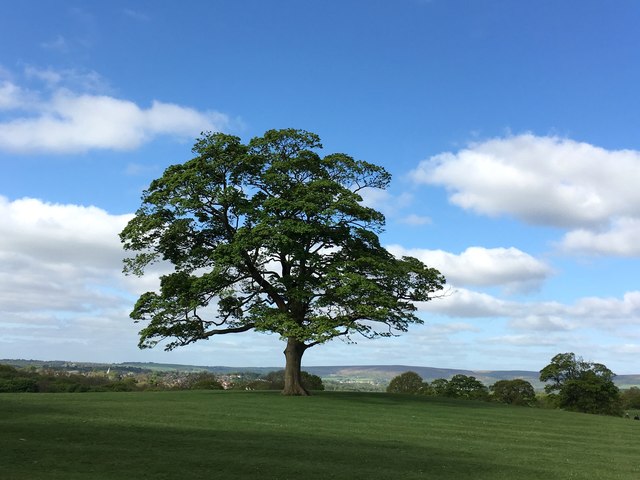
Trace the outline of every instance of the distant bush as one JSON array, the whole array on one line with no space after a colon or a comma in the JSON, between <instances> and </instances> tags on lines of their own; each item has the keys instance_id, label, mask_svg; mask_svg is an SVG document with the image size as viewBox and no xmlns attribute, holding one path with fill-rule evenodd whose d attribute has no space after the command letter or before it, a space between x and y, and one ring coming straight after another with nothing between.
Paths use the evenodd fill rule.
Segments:
<instances>
[{"instance_id":1,"label":"distant bush","mask_svg":"<svg viewBox=\"0 0 640 480\"><path fill-rule=\"evenodd\" d=\"M448 382L445 378L439 378L432 381L430 385L430 394L434 396L438 396L442 397L447 396Z\"/></svg>"},{"instance_id":2,"label":"distant bush","mask_svg":"<svg viewBox=\"0 0 640 480\"><path fill-rule=\"evenodd\" d=\"M276 370L268 373L262 378L247 384L247 388L258 390L280 390L284 389L285 378L285 370ZM306 371L302 371L302 386L307 390L323 391L325 389L321 378Z\"/></svg>"},{"instance_id":3,"label":"distant bush","mask_svg":"<svg viewBox=\"0 0 640 480\"><path fill-rule=\"evenodd\" d=\"M621 391L621 396L622 404L624 409L640 409L640 388L636 387L631 387L631 388Z\"/></svg>"},{"instance_id":4,"label":"distant bush","mask_svg":"<svg viewBox=\"0 0 640 480\"><path fill-rule=\"evenodd\" d=\"M496 401L502 403L515 405L530 406L534 405L536 402L536 396L535 391L530 382L522 379L515 379L511 380L501 380L492 385L490 388L492 394L491 398Z\"/></svg>"},{"instance_id":5,"label":"distant bush","mask_svg":"<svg viewBox=\"0 0 640 480\"><path fill-rule=\"evenodd\" d=\"M8 365L0 365L0 393L36 392L39 391L39 388L37 376L23 370L20 370Z\"/></svg>"},{"instance_id":6,"label":"distant bush","mask_svg":"<svg viewBox=\"0 0 640 480\"><path fill-rule=\"evenodd\" d=\"M386 389L387 393L423 394L429 393L429 384L423 381L422 377L414 371L407 371L393 378Z\"/></svg>"},{"instance_id":7,"label":"distant bush","mask_svg":"<svg viewBox=\"0 0 640 480\"><path fill-rule=\"evenodd\" d=\"M101 389L108 391L117 392L128 392L142 390L138 387L137 380L133 377L125 377L125 378L117 380L101 385Z\"/></svg>"},{"instance_id":8,"label":"distant bush","mask_svg":"<svg viewBox=\"0 0 640 480\"><path fill-rule=\"evenodd\" d=\"M220 390L224 388L215 375L209 372L199 372L187 375L181 384L179 388L184 388L194 390Z\"/></svg>"},{"instance_id":9,"label":"distant bush","mask_svg":"<svg viewBox=\"0 0 640 480\"><path fill-rule=\"evenodd\" d=\"M17 378L4 379L0 379L0 393L8 393L31 392L38 392L38 380L31 378L25 378L15 377Z\"/></svg>"},{"instance_id":10,"label":"distant bush","mask_svg":"<svg viewBox=\"0 0 640 480\"><path fill-rule=\"evenodd\" d=\"M426 394L440 397L459 398L477 400L487 400L489 396L488 388L481 382L472 376L456 374L449 381L443 378L439 378L432 381Z\"/></svg>"},{"instance_id":11,"label":"distant bush","mask_svg":"<svg viewBox=\"0 0 640 480\"><path fill-rule=\"evenodd\" d=\"M487 387L473 376L468 376L460 374L456 374L450 379L447 386L445 395L448 397L457 398L461 398L479 400L487 400L489 392Z\"/></svg>"}]
</instances>

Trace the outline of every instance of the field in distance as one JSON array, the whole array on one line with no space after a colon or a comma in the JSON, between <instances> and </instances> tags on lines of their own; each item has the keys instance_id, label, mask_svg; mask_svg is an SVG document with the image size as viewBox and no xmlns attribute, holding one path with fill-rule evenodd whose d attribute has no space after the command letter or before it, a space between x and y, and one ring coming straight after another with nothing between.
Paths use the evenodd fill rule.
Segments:
<instances>
[{"instance_id":1,"label":"field in distance","mask_svg":"<svg viewBox=\"0 0 640 480\"><path fill-rule=\"evenodd\" d=\"M312 479L408 479L473 480L640 479L639 448L640 422L628 419L446 399L376 393L323 392L307 398L285 397L272 392L196 391L60 394L50 395L0 394L0 449L2 460L2 479L23 480L154 478Z\"/></svg>"}]
</instances>

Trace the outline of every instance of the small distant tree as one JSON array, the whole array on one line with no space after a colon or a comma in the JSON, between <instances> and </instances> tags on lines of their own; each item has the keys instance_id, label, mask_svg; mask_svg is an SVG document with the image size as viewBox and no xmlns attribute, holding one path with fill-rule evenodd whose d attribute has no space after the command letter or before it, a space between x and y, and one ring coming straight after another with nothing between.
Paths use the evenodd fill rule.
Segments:
<instances>
[{"instance_id":1,"label":"small distant tree","mask_svg":"<svg viewBox=\"0 0 640 480\"><path fill-rule=\"evenodd\" d=\"M409 371L401 374L393 378L390 382L386 390L389 393L396 393L415 394L422 393L429 386L423 380L421 376L415 372Z\"/></svg>"},{"instance_id":2,"label":"small distant tree","mask_svg":"<svg viewBox=\"0 0 640 480\"><path fill-rule=\"evenodd\" d=\"M497 382L490 387L493 399L498 402L508 404L530 406L536 402L536 398L535 391L530 382L522 379L513 379L511 380L501 380Z\"/></svg>"},{"instance_id":3,"label":"small distant tree","mask_svg":"<svg viewBox=\"0 0 640 480\"><path fill-rule=\"evenodd\" d=\"M455 398L478 399L486 399L488 396L488 388L473 376L468 376L461 374L455 374L449 381L446 387L445 394L446 396Z\"/></svg>"},{"instance_id":4,"label":"small distant tree","mask_svg":"<svg viewBox=\"0 0 640 480\"><path fill-rule=\"evenodd\" d=\"M562 353L553 357L550 364L541 371L540 381L550 382L545 386L545 390L560 408L587 413L613 415L618 416L622 415L622 402L619 390L613 382L615 374L603 364L587 362L573 353Z\"/></svg>"}]
</instances>

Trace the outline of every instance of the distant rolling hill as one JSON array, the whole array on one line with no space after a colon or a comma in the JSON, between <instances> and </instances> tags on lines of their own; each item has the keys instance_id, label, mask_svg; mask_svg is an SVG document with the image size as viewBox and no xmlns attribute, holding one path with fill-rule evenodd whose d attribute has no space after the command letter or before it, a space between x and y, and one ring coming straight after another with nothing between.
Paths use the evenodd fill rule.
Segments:
<instances>
[{"instance_id":1,"label":"distant rolling hill","mask_svg":"<svg viewBox=\"0 0 640 480\"><path fill-rule=\"evenodd\" d=\"M491 385L500 380L517 378L527 380L538 390L542 390L544 385L539 379L539 372L519 370L490 371L480 370L449 369L419 366L395 365L362 365L358 366L303 366L303 370L319 376L325 381L356 384L370 384L379 386L388 384L393 377L408 371L413 371L417 373L426 381L430 382L437 378L450 379L453 375L460 374L474 377L487 385ZM72 366L97 368L120 367L132 367L144 370L161 371L181 371L185 372L207 371L217 374L222 374L240 372L252 372L260 374L265 374L271 371L283 369L283 366L264 367L199 366L148 362L127 362L116 364L109 364L82 362L26 360L14 360L2 359L0 364L7 364L21 367L32 365L37 366L47 366L55 368L68 368ZM640 386L640 374L634 375L620 375L615 377L615 383L621 388L628 388L634 386Z\"/></svg>"},{"instance_id":2,"label":"distant rolling hill","mask_svg":"<svg viewBox=\"0 0 640 480\"><path fill-rule=\"evenodd\" d=\"M368 365L366 366L309 366L302 369L319 376L324 380L351 381L355 382L362 381L387 384L393 377L408 371L416 372L426 381L430 382L437 378L449 379L456 374L461 374L474 377L487 385L491 385L500 380L522 379L531 383L537 391L544 389L544 383L539 381L539 372L535 371L513 370L498 370L494 371L476 370L448 369L418 366L394 365ZM640 375L620 375L615 377L614 381L621 388L628 388L634 386L640 386Z\"/></svg>"}]
</instances>

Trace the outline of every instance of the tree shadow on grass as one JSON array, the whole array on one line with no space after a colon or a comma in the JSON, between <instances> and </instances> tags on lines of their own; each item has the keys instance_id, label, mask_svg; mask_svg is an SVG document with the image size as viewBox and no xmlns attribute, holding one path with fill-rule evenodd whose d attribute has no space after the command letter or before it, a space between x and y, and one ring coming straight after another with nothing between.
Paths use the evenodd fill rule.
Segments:
<instances>
[{"instance_id":1,"label":"tree shadow on grass","mask_svg":"<svg viewBox=\"0 0 640 480\"><path fill-rule=\"evenodd\" d=\"M95 425L78 423L50 425L41 432L21 430L14 423L14 432L4 432L0 438L0 447L7 458L3 462L4 479L119 479L123 478L184 479L216 478L227 479L392 479L414 479L433 478L444 479L523 478L522 471L502 471L482 457L466 453L416 445L402 439L378 441L351 437L310 434L293 434L276 426L264 431L259 429L239 431L160 425L143 426L121 425Z\"/></svg>"},{"instance_id":2,"label":"tree shadow on grass","mask_svg":"<svg viewBox=\"0 0 640 480\"><path fill-rule=\"evenodd\" d=\"M322 395L328 398L334 397L342 401L344 400L361 403L383 405L406 405L431 404L455 407L458 406L473 409L492 409L504 407L502 405L486 401L474 400L459 398L439 397L420 395L374 392L323 392Z\"/></svg>"}]
</instances>

